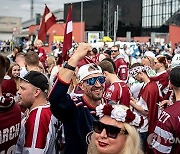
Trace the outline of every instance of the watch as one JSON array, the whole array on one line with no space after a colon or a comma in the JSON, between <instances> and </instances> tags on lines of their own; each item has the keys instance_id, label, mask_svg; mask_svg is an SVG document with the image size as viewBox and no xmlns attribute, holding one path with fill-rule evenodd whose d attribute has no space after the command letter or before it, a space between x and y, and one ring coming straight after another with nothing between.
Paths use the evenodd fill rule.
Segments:
<instances>
[{"instance_id":1,"label":"watch","mask_svg":"<svg viewBox=\"0 0 180 154\"><path fill-rule=\"evenodd\" d=\"M69 65L67 61L66 61L63 66L65 68L70 70L75 71L76 67Z\"/></svg>"}]
</instances>

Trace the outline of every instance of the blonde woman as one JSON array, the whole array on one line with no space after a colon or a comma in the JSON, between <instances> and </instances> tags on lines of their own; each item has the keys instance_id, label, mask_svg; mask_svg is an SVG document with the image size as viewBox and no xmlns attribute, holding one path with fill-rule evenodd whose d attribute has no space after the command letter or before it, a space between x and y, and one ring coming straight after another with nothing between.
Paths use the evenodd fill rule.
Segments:
<instances>
[{"instance_id":1,"label":"blonde woman","mask_svg":"<svg viewBox=\"0 0 180 154\"><path fill-rule=\"evenodd\" d=\"M138 127L143 124L143 118L132 112L125 106L121 105L111 105L107 104L103 105L101 103L96 109L96 115L100 117L100 121L94 121L93 126L93 133L91 137L91 141L88 148L88 154L143 154L142 150L141 149L141 144L139 135L136 129L136 127Z\"/></svg>"}]
</instances>

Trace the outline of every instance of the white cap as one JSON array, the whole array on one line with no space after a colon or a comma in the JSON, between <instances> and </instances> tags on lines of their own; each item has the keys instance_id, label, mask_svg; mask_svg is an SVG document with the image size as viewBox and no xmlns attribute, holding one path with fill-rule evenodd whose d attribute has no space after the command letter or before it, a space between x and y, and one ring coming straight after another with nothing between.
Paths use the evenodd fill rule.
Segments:
<instances>
[{"instance_id":1,"label":"white cap","mask_svg":"<svg viewBox=\"0 0 180 154\"><path fill-rule=\"evenodd\" d=\"M150 57L154 59L155 58L155 54L154 53L150 51L146 51L144 55L145 56L146 56Z\"/></svg>"},{"instance_id":2,"label":"white cap","mask_svg":"<svg viewBox=\"0 0 180 154\"><path fill-rule=\"evenodd\" d=\"M180 54L175 54L172 59L171 64L171 68L175 68L176 66L180 66Z\"/></svg>"},{"instance_id":3,"label":"white cap","mask_svg":"<svg viewBox=\"0 0 180 154\"><path fill-rule=\"evenodd\" d=\"M80 67L78 73L78 81L80 82L86 77L92 74L97 74L98 73L102 74L102 70L100 66L96 65L97 64L89 63L91 64L87 64Z\"/></svg>"}]
</instances>

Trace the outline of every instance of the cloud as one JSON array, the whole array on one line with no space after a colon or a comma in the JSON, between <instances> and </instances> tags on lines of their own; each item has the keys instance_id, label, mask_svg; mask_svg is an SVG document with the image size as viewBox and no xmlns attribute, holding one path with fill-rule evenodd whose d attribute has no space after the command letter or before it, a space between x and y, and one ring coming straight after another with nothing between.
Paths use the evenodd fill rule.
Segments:
<instances>
[{"instance_id":1,"label":"cloud","mask_svg":"<svg viewBox=\"0 0 180 154\"><path fill-rule=\"evenodd\" d=\"M27 4L23 4L20 6L20 10L23 9L21 10L26 10L30 9L30 4L29 4L25 3Z\"/></svg>"},{"instance_id":2,"label":"cloud","mask_svg":"<svg viewBox=\"0 0 180 154\"><path fill-rule=\"evenodd\" d=\"M31 4L31 0L0 0L1 2L0 16L7 16L22 17L22 21L25 21L30 19L30 15L31 9L30 10ZM43 14L44 10L44 4L46 3L47 5L51 11L54 11L58 9L62 9L64 5L64 3L78 2L78 1L80 2L81 0L34 0L34 15L35 17L35 13L39 13ZM86 0L83 0L84 1Z\"/></svg>"}]
</instances>

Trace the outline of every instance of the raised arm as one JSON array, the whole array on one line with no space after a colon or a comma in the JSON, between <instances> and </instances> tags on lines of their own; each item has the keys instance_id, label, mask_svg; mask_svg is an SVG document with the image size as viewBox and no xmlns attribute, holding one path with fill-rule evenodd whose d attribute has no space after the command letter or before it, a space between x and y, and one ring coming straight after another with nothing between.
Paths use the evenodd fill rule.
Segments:
<instances>
[{"instance_id":1,"label":"raised arm","mask_svg":"<svg viewBox=\"0 0 180 154\"><path fill-rule=\"evenodd\" d=\"M49 100L51 104L51 110L54 116L59 119L63 121L68 119L73 118L75 113L76 107L74 103L71 99L71 97L67 93L69 86L71 80L74 74L74 71L70 69L66 68L62 67L64 68L61 68L57 76L58 78L54 86L51 91L49 96ZM83 44L80 44L77 50L68 61L68 66L69 64L71 68L76 67L78 63L91 49L90 45L85 43L81 43Z\"/></svg>"},{"instance_id":2,"label":"raised arm","mask_svg":"<svg viewBox=\"0 0 180 154\"><path fill-rule=\"evenodd\" d=\"M68 61L68 64L73 67L76 67L79 61L83 59L87 54L87 53L91 51L92 48L91 48L89 44L85 43L81 43L74 54L72 56ZM62 80L67 83L70 83L71 80L74 73L75 72L71 70L66 68L62 68L59 72L58 77Z\"/></svg>"}]
</instances>

